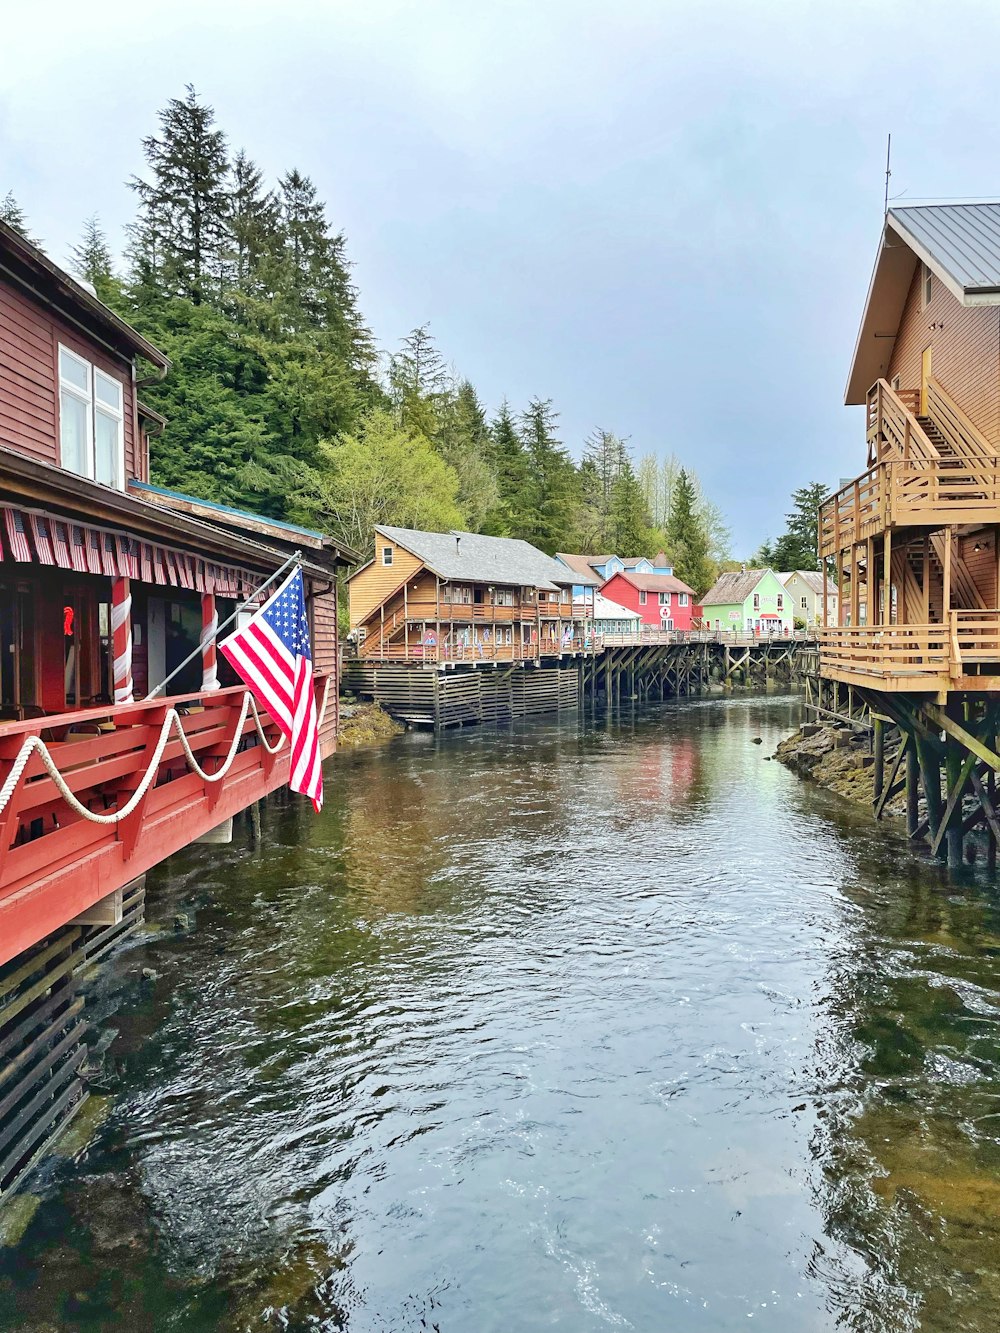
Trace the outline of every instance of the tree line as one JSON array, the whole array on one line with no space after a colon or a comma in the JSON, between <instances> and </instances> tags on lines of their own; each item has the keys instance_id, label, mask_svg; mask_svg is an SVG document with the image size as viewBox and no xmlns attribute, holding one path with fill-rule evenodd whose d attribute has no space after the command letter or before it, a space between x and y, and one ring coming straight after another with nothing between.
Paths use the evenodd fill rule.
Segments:
<instances>
[{"instance_id":1,"label":"tree line","mask_svg":"<svg viewBox=\"0 0 1000 1333\"><path fill-rule=\"evenodd\" d=\"M376 522L443 530L457 528L522 538L544 549L639 555L667 551L678 575L702 594L730 557L730 533L719 509L705 496L695 472L673 456L635 459L627 438L609 429L594 429L576 462L560 437L558 411L547 397L489 412L473 384L450 367L426 325L412 330L389 357L382 356L361 311L344 235L333 225L310 177L293 167L272 184L242 148L234 151L210 107L190 87L161 110L156 131L142 140L143 171L129 181L137 202L121 267L97 216L90 217L69 257L71 266L104 301L171 357L169 376L143 388L143 401L166 417L167 427L151 441L151 477L160 485L319 528L367 556ZM28 222L12 195L0 203L0 217L29 236Z\"/></svg>"}]
</instances>

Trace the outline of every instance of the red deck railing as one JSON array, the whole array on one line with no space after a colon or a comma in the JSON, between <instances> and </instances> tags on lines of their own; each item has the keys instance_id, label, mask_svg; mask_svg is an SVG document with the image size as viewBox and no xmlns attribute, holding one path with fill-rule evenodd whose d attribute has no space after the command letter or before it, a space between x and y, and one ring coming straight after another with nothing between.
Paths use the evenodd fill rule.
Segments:
<instances>
[{"instance_id":1,"label":"red deck railing","mask_svg":"<svg viewBox=\"0 0 1000 1333\"><path fill-rule=\"evenodd\" d=\"M10 781L28 736L39 738L73 799L69 801L37 752L30 756L0 813L0 965L161 861L288 780L288 747L271 754L279 735L266 713L258 720L245 703L246 690L241 686L213 692L55 715L0 725L0 793ZM169 720L170 733L157 760L156 754ZM192 769L180 731L201 773ZM322 709L326 680L317 682ZM209 780L226 765L222 780ZM131 812L119 817L131 801Z\"/></svg>"}]
</instances>

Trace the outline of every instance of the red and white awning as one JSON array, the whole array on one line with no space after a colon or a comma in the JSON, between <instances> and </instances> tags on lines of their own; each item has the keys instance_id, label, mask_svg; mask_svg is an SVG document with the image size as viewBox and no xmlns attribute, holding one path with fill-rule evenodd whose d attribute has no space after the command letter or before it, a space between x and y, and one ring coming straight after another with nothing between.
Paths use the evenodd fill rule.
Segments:
<instances>
[{"instance_id":1,"label":"red and white awning","mask_svg":"<svg viewBox=\"0 0 1000 1333\"><path fill-rule=\"evenodd\" d=\"M114 578L127 578L156 585L233 597L251 596L261 579L241 568L215 563L116 531L57 518L32 510L3 506L1 559L24 564L35 563Z\"/></svg>"}]
</instances>

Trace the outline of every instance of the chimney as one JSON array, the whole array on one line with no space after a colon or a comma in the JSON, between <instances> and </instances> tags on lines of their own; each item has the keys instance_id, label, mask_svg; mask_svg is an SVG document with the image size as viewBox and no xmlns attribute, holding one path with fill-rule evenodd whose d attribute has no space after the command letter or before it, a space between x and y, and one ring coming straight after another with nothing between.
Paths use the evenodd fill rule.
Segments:
<instances>
[{"instance_id":1,"label":"chimney","mask_svg":"<svg viewBox=\"0 0 1000 1333\"><path fill-rule=\"evenodd\" d=\"M747 571L747 567L745 563L741 565L741 573L746 575Z\"/></svg>"}]
</instances>

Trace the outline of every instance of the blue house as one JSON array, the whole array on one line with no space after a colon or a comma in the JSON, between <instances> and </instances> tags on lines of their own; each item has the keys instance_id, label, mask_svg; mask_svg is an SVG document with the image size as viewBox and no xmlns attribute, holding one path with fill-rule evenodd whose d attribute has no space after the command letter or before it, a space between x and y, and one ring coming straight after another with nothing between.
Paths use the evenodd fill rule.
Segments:
<instances>
[{"instance_id":1,"label":"blue house","mask_svg":"<svg viewBox=\"0 0 1000 1333\"><path fill-rule=\"evenodd\" d=\"M575 599L582 599L585 587L599 587L618 573L661 574L669 576L673 575L673 568L664 552L660 552L651 560L647 557L621 557L615 554L599 555L569 554L557 552L555 558L579 576L581 581L574 584L573 593Z\"/></svg>"}]
</instances>

